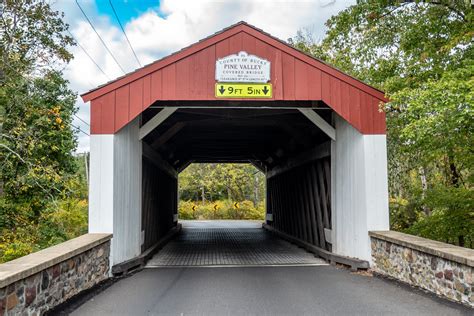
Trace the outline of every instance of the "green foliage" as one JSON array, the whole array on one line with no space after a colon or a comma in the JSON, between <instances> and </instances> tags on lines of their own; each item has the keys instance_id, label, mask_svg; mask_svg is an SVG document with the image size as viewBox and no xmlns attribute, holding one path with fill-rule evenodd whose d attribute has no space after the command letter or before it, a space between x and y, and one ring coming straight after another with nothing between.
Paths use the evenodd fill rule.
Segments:
<instances>
[{"instance_id":1,"label":"green foliage","mask_svg":"<svg viewBox=\"0 0 474 316\"><path fill-rule=\"evenodd\" d=\"M420 217L416 223L404 231L409 233L432 239L467 247L474 248L474 195L472 190L461 188L453 188L439 187L430 191L427 195L425 202L430 208L434 210L432 214L428 216L420 212Z\"/></svg>"},{"instance_id":2,"label":"green foliage","mask_svg":"<svg viewBox=\"0 0 474 316\"><path fill-rule=\"evenodd\" d=\"M57 244L81 235L87 233L88 221L88 205L86 200L71 199L67 199L59 202L57 206L53 205L47 210L43 212L40 220L39 231L40 236L39 245L41 248L45 248L55 244Z\"/></svg>"},{"instance_id":3,"label":"green foliage","mask_svg":"<svg viewBox=\"0 0 474 316\"><path fill-rule=\"evenodd\" d=\"M463 207L465 196L473 196L474 127L474 12L469 1L388 1L363 0L327 20L327 33L321 42L313 41L310 33L301 31L290 42L295 46L386 92L390 100L386 105L387 121L390 204L391 229L403 230L441 240L462 244L459 240L470 239L472 231L461 225L473 226L470 220L472 208ZM440 198L434 199L433 192L438 193ZM453 207L454 202L458 203L458 208ZM465 193L459 195L457 189ZM452 204L449 208L446 201Z\"/></svg>"},{"instance_id":4,"label":"green foliage","mask_svg":"<svg viewBox=\"0 0 474 316\"><path fill-rule=\"evenodd\" d=\"M4 191L8 198L18 201L35 199L34 203L38 209L43 207L43 201L49 200L60 195L65 190L64 183L65 178L76 170L76 166L72 153L76 146L76 138L71 128L72 116L75 112L75 95L67 87L67 82L61 78L59 73L53 71L48 73L43 77L26 81L19 91L8 86L3 89L5 93L0 99L0 105L5 108L2 130L2 140L0 154L0 160L4 162L0 168Z\"/></svg>"},{"instance_id":5,"label":"green foliage","mask_svg":"<svg viewBox=\"0 0 474 316\"><path fill-rule=\"evenodd\" d=\"M240 164L230 163L226 164L218 163L212 163L206 164L192 164L179 175L179 179L180 199L185 200L203 201L210 200L223 200L225 199L238 201L251 200L257 205L264 197L265 189L265 178L263 174L250 164Z\"/></svg>"},{"instance_id":6,"label":"green foliage","mask_svg":"<svg viewBox=\"0 0 474 316\"><path fill-rule=\"evenodd\" d=\"M8 228L4 225L0 231L0 263L8 261L28 254L35 251L57 244L86 233L88 224L87 215L88 210L86 200L72 199L67 199L57 203L51 203L36 221L30 219L23 214L28 214L29 203L20 204L16 203L9 205L4 199L0 199L1 211L14 209L16 213L15 219L15 225ZM4 214L0 212L2 219Z\"/></svg>"},{"instance_id":7,"label":"green foliage","mask_svg":"<svg viewBox=\"0 0 474 316\"><path fill-rule=\"evenodd\" d=\"M63 78L60 70L72 57L67 46L73 44L71 37L65 35L68 26L62 21L62 14L51 9L49 2L36 0L7 0L0 2L0 51L2 60L0 67L0 262L10 260L79 235L86 232L87 225L86 184L82 175L78 171L78 166L83 160L77 160L73 155L76 145L76 137L71 124L76 110L75 104L76 96L68 87L68 82Z\"/></svg>"},{"instance_id":8,"label":"green foliage","mask_svg":"<svg viewBox=\"0 0 474 316\"><path fill-rule=\"evenodd\" d=\"M407 200L400 198L390 198L389 204L390 218L390 225L392 229L399 231L406 229L412 225L416 220L418 216L417 212L415 211L415 207L413 203L409 203Z\"/></svg>"},{"instance_id":9,"label":"green foliage","mask_svg":"<svg viewBox=\"0 0 474 316\"><path fill-rule=\"evenodd\" d=\"M178 211L180 219L246 219L263 220L265 215L265 206L264 202L265 192L265 179L263 174L250 164L238 164L230 163L226 164L218 163L219 164L210 163L208 164L192 164L179 175L179 192L180 199L178 207ZM234 207L237 201L238 206Z\"/></svg>"},{"instance_id":10,"label":"green foliage","mask_svg":"<svg viewBox=\"0 0 474 316\"><path fill-rule=\"evenodd\" d=\"M265 207L263 201L255 206L252 201L245 200L237 203L237 207L235 206L235 202L228 200L220 200L212 202L202 202L180 201L178 207L179 220L213 220L224 219L247 220L263 220L265 217Z\"/></svg>"}]
</instances>

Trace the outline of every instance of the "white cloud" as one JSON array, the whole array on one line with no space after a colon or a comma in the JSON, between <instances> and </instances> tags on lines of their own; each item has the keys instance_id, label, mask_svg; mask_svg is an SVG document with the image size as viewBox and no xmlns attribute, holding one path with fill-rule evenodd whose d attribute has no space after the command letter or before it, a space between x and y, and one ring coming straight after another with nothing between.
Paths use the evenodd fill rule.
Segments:
<instances>
[{"instance_id":1,"label":"white cloud","mask_svg":"<svg viewBox=\"0 0 474 316\"><path fill-rule=\"evenodd\" d=\"M354 0L274 1L245 1L163 0L157 9L152 9L129 21L124 26L128 36L143 66L144 65L193 43L239 21L243 20L283 40L295 36L298 30L308 28L312 30L316 39L322 38L324 34L324 23L331 16L355 2ZM62 0L55 4L57 9L65 12L66 22L70 24L70 31L111 79L124 75L108 53L75 4L71 1ZM110 19L114 17L98 15L94 2L90 1L80 1L82 6L104 41L127 73L139 67L120 29ZM65 76L71 83L71 88L79 93L83 93L108 80L90 60L80 47L76 46L72 50L75 57L65 70ZM79 110L78 115L88 123L90 106L78 99ZM80 132L78 152L88 151L89 146L89 138ZM89 133L89 126L77 119L74 124Z\"/></svg>"}]
</instances>

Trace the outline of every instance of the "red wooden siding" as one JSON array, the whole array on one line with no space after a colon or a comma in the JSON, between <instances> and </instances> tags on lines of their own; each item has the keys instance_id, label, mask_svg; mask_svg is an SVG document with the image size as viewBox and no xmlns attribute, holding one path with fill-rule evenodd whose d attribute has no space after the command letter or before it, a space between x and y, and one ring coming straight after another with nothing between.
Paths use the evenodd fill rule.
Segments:
<instances>
[{"instance_id":1,"label":"red wooden siding","mask_svg":"<svg viewBox=\"0 0 474 316\"><path fill-rule=\"evenodd\" d=\"M215 60L242 50L271 61L271 82L273 86L273 98L265 101L280 100L310 100L314 101L321 100L325 103L363 134L385 134L385 114L379 111L379 102L386 102L383 93L341 72L290 47L265 33L244 23L240 23L235 26L195 44L175 54L169 56L108 84L83 95L84 101L91 101L91 134L109 134L114 133L131 121L156 100L216 100L214 94L215 78Z\"/></svg>"}]
</instances>

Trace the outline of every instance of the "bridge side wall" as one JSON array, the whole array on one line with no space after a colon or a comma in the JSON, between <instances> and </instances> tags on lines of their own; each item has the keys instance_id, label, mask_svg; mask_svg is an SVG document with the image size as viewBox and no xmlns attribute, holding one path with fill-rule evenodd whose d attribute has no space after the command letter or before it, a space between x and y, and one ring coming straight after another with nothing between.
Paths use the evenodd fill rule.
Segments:
<instances>
[{"instance_id":1,"label":"bridge side wall","mask_svg":"<svg viewBox=\"0 0 474 316\"><path fill-rule=\"evenodd\" d=\"M330 240L326 238L331 229L330 174L330 157L325 157L294 168L273 176L267 179L267 198L269 206L267 218L271 218L271 220L267 220L267 224L276 230L289 235L305 242L326 250L331 250Z\"/></svg>"},{"instance_id":2,"label":"bridge side wall","mask_svg":"<svg viewBox=\"0 0 474 316\"><path fill-rule=\"evenodd\" d=\"M389 230L388 193L386 135L364 135L359 132L343 119L336 115L336 141L332 141L331 158L332 196L333 206L332 227L333 253L361 259L371 262L371 250L368 232L372 230Z\"/></svg>"},{"instance_id":3,"label":"bridge side wall","mask_svg":"<svg viewBox=\"0 0 474 316\"><path fill-rule=\"evenodd\" d=\"M173 228L178 223L174 221L174 215L177 214L177 192L178 188L177 179L159 168L152 160L144 156L142 162L143 172L142 183L143 187L142 198L142 228L144 236L144 241L142 247L142 252L153 246Z\"/></svg>"},{"instance_id":4,"label":"bridge side wall","mask_svg":"<svg viewBox=\"0 0 474 316\"><path fill-rule=\"evenodd\" d=\"M89 191L89 233L113 233L110 264L113 265L138 256L141 252L141 194L142 145L138 138L139 124L138 117L114 135L91 135L91 156L90 160L91 175Z\"/></svg>"},{"instance_id":5,"label":"bridge side wall","mask_svg":"<svg viewBox=\"0 0 474 316\"><path fill-rule=\"evenodd\" d=\"M465 304L474 308L474 250L456 246L394 231L370 231L373 262L372 268L375 272L424 289L453 301Z\"/></svg>"},{"instance_id":6,"label":"bridge side wall","mask_svg":"<svg viewBox=\"0 0 474 316\"><path fill-rule=\"evenodd\" d=\"M41 315L83 291L91 288L109 277L109 266L110 234L87 234L68 241L8 262L1 265L0 282L0 315Z\"/></svg>"}]
</instances>

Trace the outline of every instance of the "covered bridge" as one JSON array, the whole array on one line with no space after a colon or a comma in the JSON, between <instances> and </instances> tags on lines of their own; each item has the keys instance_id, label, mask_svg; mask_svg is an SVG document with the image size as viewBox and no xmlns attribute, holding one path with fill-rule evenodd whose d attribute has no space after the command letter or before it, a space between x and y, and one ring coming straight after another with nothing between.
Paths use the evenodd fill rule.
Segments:
<instances>
[{"instance_id":1,"label":"covered bridge","mask_svg":"<svg viewBox=\"0 0 474 316\"><path fill-rule=\"evenodd\" d=\"M357 258L369 261L371 252L368 232L372 230L387 230L389 226L385 123L385 114L378 109L385 100L384 93L295 49L284 42L244 22L240 22L192 45L82 95L83 99L91 102L91 146L89 210L89 232L113 233L111 266L137 257L151 247L177 224L177 174L193 162L249 162L265 173L267 181L266 223L268 227L337 256Z\"/></svg>"}]
</instances>

